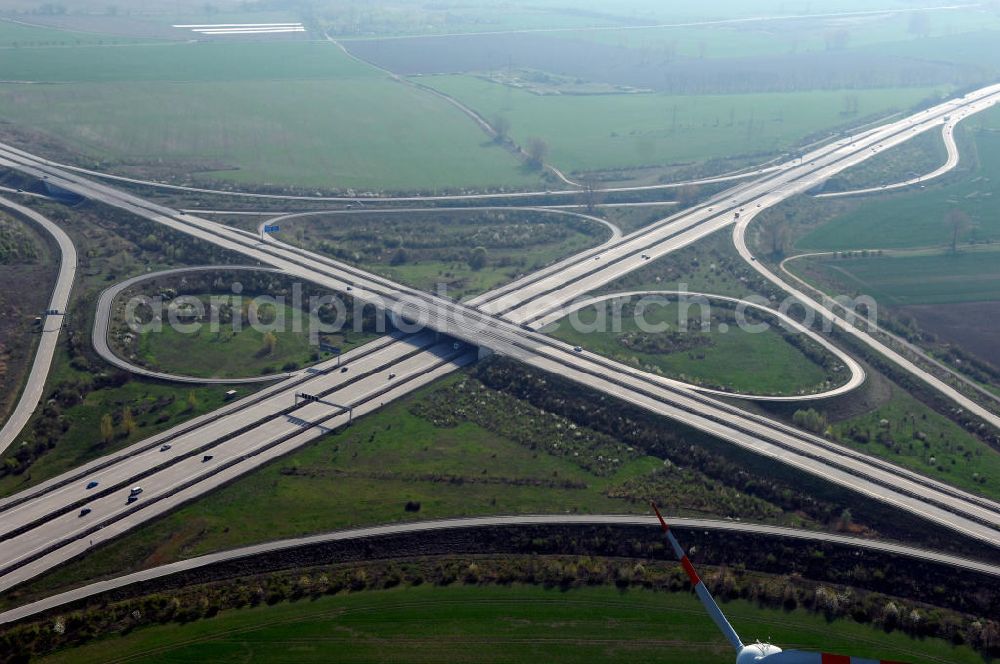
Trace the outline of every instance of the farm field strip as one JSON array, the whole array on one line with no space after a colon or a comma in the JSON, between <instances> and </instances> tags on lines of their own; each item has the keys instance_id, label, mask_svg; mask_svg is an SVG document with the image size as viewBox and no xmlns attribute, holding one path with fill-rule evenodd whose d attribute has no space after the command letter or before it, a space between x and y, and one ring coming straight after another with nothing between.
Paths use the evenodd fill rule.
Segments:
<instances>
[{"instance_id":1,"label":"farm field strip","mask_svg":"<svg viewBox=\"0 0 1000 664\"><path fill-rule=\"evenodd\" d=\"M375 660L481 662L542 661L569 664L594 662L595 653L625 654L634 661L692 661L693 656L705 664L727 664L732 660L731 649L705 615L697 599L685 594L597 587L564 591L516 585L512 587L439 586L425 582L422 586L353 593L279 605L227 611L214 618L185 624L154 626L135 631L119 640L100 641L48 657L40 661L81 663L113 661L170 662L194 657L207 650L226 661L242 658L281 659L293 654L296 662L326 662L332 647L349 662ZM757 634L806 648L824 647L876 656L891 650L918 664L978 662L978 655L968 647L957 647L939 639L920 640L842 619L831 623L820 615L760 608L740 599L725 604L725 610L743 633Z\"/></svg>"},{"instance_id":2,"label":"farm field strip","mask_svg":"<svg viewBox=\"0 0 1000 664\"><path fill-rule=\"evenodd\" d=\"M551 147L551 162L568 172L701 160L737 154L781 151L809 134L844 122L839 110L845 93L825 91L783 93L715 95L671 95L539 96L468 76L420 77L421 82L458 99L487 118L503 116L510 120L512 136L521 144L533 136L544 136ZM874 114L895 107L907 107L933 92L928 88L857 91L863 115ZM566 124L565 117L574 117L574 123Z\"/></svg>"}]
</instances>

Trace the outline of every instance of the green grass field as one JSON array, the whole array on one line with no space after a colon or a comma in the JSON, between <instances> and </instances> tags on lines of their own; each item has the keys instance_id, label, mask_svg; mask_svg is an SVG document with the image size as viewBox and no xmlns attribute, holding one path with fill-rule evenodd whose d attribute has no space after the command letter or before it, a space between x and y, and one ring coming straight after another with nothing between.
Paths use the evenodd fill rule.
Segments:
<instances>
[{"instance_id":1,"label":"green grass field","mask_svg":"<svg viewBox=\"0 0 1000 664\"><path fill-rule=\"evenodd\" d=\"M632 0L623 6L609 6L596 0L579 1L570 8L556 0L544 0L526 7L515 4L499 5L475 2L445 9L439 5L374 7L364 18L388 34L433 34L506 30L561 29L604 27L614 28L641 22L650 24L681 23L678 28L630 30L613 29L601 31L555 33L574 37L642 45L675 42L678 53L697 57L703 53L696 45L707 40L712 47L704 53L708 56L782 53L789 47L781 37L786 30L795 29L800 34L798 48L802 50L824 48L823 32L846 24L851 28L851 46L915 38L908 29L911 5L895 0L883 2L878 9L903 9L904 13L888 16L807 18L763 23L756 31L754 23L711 26L682 25L692 22L759 17L778 17L872 10L872 5L864 0L829 0L794 6L780 0L760 0L751 4L737 0L717 0L709 5L689 1L665 4L651 0ZM946 10L930 12L929 34L937 35L987 27L997 22L992 14L974 7L964 11ZM333 15L329 18L334 28L348 40L355 36L358 27L347 19L349 15Z\"/></svg>"},{"instance_id":2,"label":"green grass field","mask_svg":"<svg viewBox=\"0 0 1000 664\"><path fill-rule=\"evenodd\" d=\"M220 325L219 331L212 332L209 321L203 321L197 330L188 334L166 323L160 331L148 331L138 337L137 359L143 366L181 375L216 378L246 377L292 370L288 365L293 365L297 368L314 363L319 357L319 348L312 345L309 338L309 314L300 311L296 313L291 306L284 306L284 321L268 317L266 321L273 321L276 328L273 333L277 340L274 352L266 352L265 342L266 329L254 329L246 320L239 332L234 332L231 325ZM328 343L341 347L344 352L375 338L371 335L345 330L343 334L328 339ZM301 322L301 331L295 331L296 316ZM207 304L211 296L205 295L199 298Z\"/></svg>"},{"instance_id":3,"label":"green grass field","mask_svg":"<svg viewBox=\"0 0 1000 664\"><path fill-rule=\"evenodd\" d=\"M96 34L87 32L63 30L16 23L9 20L0 20L0 48L2 50L4 62L20 58L20 51L35 48L70 47L85 45L115 45L143 43L147 40L130 37Z\"/></svg>"},{"instance_id":4,"label":"green grass field","mask_svg":"<svg viewBox=\"0 0 1000 664\"><path fill-rule=\"evenodd\" d=\"M565 170L572 171L696 161L748 153L771 153L789 148L811 133L851 121L842 115L844 92L822 92L689 96L646 94L589 96L539 96L469 76L433 76L419 80L457 98L488 118L502 115L510 121L512 138L523 144L531 137L541 137L549 143L552 163ZM934 91L924 88L851 91L858 96L860 117L908 107Z\"/></svg>"},{"instance_id":5,"label":"green grass field","mask_svg":"<svg viewBox=\"0 0 1000 664\"><path fill-rule=\"evenodd\" d=\"M818 269L825 279L843 287L845 292L857 291L871 296L884 305L897 306L920 304L949 304L1000 299L1000 252L988 247L983 250L963 250L954 254L948 251L848 258L820 258L808 259L810 269ZM789 264L790 269L795 270L797 261Z\"/></svg>"},{"instance_id":6,"label":"green grass field","mask_svg":"<svg viewBox=\"0 0 1000 664\"><path fill-rule=\"evenodd\" d=\"M969 217L970 227L961 234L960 245L969 242L994 242L1000 239L1000 220L995 213L995 196L1000 195L1000 109L991 109L966 122L983 129L974 131L969 139L958 142L962 151L960 166L944 182L928 184L926 188L873 196L844 214L833 217L796 241L796 251L819 251L932 247L947 247L952 239L952 231L947 222L948 214L957 209Z\"/></svg>"},{"instance_id":7,"label":"green grass field","mask_svg":"<svg viewBox=\"0 0 1000 664\"><path fill-rule=\"evenodd\" d=\"M679 329L680 308L675 302L666 306L652 306L644 314L645 322L652 325L668 324L671 332L678 334L679 348L671 352L655 352L626 345L632 336L641 334L637 319L631 314L632 307L627 307L622 318L621 333L610 330L591 332L586 326L594 324L599 306L608 316L612 310L610 304L588 307L574 316L561 319L554 336L567 342L632 365L659 372L666 376L718 389L727 389L746 394L789 394L816 392L837 381L836 373L826 371L782 338L775 319L768 320L769 329L762 333L752 333L728 322L728 317L719 315L733 311L717 304L709 332ZM687 315L693 321L700 321L701 309L694 305ZM585 326L578 330L572 324L575 318ZM700 344L688 344L698 339Z\"/></svg>"},{"instance_id":8,"label":"green grass field","mask_svg":"<svg viewBox=\"0 0 1000 664\"><path fill-rule=\"evenodd\" d=\"M482 131L449 104L429 94L392 81L372 69L347 58L335 45L323 42L272 43L250 42L226 44L155 44L113 48L84 47L12 50L13 56L0 61L0 80L37 82L41 84L0 83L0 104L5 120L53 136L86 163L168 177L336 189L452 189L465 187L537 184L538 174L526 171L512 154L490 143Z\"/></svg>"},{"instance_id":9,"label":"green grass field","mask_svg":"<svg viewBox=\"0 0 1000 664\"><path fill-rule=\"evenodd\" d=\"M7 51L0 67L0 80L45 83L171 82L176 83L353 79L357 78L384 79L379 72L347 57L333 45L325 42L268 42L242 41L199 43L158 42L138 45L124 49L95 47L18 49Z\"/></svg>"},{"instance_id":10,"label":"green grass field","mask_svg":"<svg viewBox=\"0 0 1000 664\"><path fill-rule=\"evenodd\" d=\"M224 612L215 617L186 624L169 624L138 629L124 636L108 638L40 660L44 662L171 662L194 661L370 662L374 661L439 662L689 662L729 664L735 656L693 595L600 587L563 591L527 586L499 587L421 586L382 591L372 591ZM760 608L746 601L726 602L723 608L744 640L769 639L783 646L844 652L859 656L904 658L914 664L982 662L972 650L935 639L917 639L844 620L829 622L821 616Z\"/></svg>"}]
</instances>

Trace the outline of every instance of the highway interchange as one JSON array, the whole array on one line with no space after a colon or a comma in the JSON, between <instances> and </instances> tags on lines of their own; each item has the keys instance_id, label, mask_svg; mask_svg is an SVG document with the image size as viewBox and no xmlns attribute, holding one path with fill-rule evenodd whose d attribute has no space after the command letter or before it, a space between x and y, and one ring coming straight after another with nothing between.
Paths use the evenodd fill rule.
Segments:
<instances>
[{"instance_id":1,"label":"highway interchange","mask_svg":"<svg viewBox=\"0 0 1000 664\"><path fill-rule=\"evenodd\" d=\"M213 488L406 393L475 360L479 348L505 355L710 433L722 439L993 545L1000 545L1000 505L740 409L676 383L585 352L579 352L536 331L547 320L593 290L730 224L742 256L767 278L792 293L797 292L759 264L742 242L753 215L795 194L805 193L827 178L921 132L953 122L944 118L983 110L1000 98L1000 86L990 86L901 120L819 148L666 219L555 264L470 301L458 303L412 289L311 252L272 241L261 243L259 236L150 202L9 146L0 146L0 164L231 250L261 264L340 292L351 289L354 296L394 311L402 328L415 321L455 338L443 341L431 331L385 337L345 355L346 374L329 362L292 377L223 409L0 501L0 590L8 589ZM858 337L996 427L998 416L919 368L853 326ZM127 488L141 481L144 490L138 502L126 504ZM323 401L296 403L296 393L320 394ZM82 487L91 477L101 482L90 494ZM86 519L77 515L82 504L93 509ZM841 320L814 302L816 309Z\"/></svg>"}]
</instances>

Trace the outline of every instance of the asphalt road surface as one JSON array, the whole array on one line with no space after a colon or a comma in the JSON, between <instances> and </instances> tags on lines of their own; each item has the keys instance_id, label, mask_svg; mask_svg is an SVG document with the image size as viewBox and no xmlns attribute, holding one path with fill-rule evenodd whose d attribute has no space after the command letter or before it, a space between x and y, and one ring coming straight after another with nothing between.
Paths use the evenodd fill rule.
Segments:
<instances>
[{"instance_id":1,"label":"asphalt road surface","mask_svg":"<svg viewBox=\"0 0 1000 664\"><path fill-rule=\"evenodd\" d=\"M0 452L6 450L16 439L37 407L44 393L45 384L62 327L63 315L66 311L77 268L77 254L71 239L59 226L32 209L0 196L0 206L38 225L55 239L60 251L60 262L58 274L47 309L61 312L57 314L42 314L43 324L34 360L17 404L0 431Z\"/></svg>"},{"instance_id":2,"label":"asphalt road surface","mask_svg":"<svg viewBox=\"0 0 1000 664\"><path fill-rule=\"evenodd\" d=\"M941 176L951 171L960 163L960 153L954 138L954 124L949 123L944 125L942 129L942 135L947 153L946 161L936 169L926 174L895 183L846 191L816 194L816 198L833 198L885 192L925 183Z\"/></svg>"},{"instance_id":3,"label":"asphalt road surface","mask_svg":"<svg viewBox=\"0 0 1000 664\"><path fill-rule=\"evenodd\" d=\"M39 498L4 504L0 529L0 590L6 589L95 545L174 508L209 489L237 477L347 423L350 418L364 415L475 360L475 352L467 347L455 351L451 343L434 343L432 333L415 342L388 340L381 351L346 358L348 371L343 374L334 364L291 390L275 390L261 400L251 397L248 404L177 435L164 437L159 445L145 445L109 465L95 464L88 474L72 473L75 481L51 483ZM143 488L136 501L128 502L129 492L134 485ZM304 393L320 397L320 401L305 401L295 396ZM51 505L62 504L65 509L52 513ZM89 481L100 482L93 490L85 488ZM93 511L85 516L78 514L84 506Z\"/></svg>"},{"instance_id":4,"label":"asphalt road surface","mask_svg":"<svg viewBox=\"0 0 1000 664\"><path fill-rule=\"evenodd\" d=\"M536 515L479 517L405 523L351 529L292 539L269 542L192 558L87 585L0 613L0 624L10 623L110 591L224 562L240 560L263 554L288 551L325 543L368 539L381 536L515 526L549 525L554 526L580 525L645 526L659 534L659 525L653 516L631 515ZM849 537L835 534L731 521L672 517L668 520L674 530L714 530L753 534L811 542L830 543L917 559L993 576L1000 577L1000 568L994 565L895 543Z\"/></svg>"}]
</instances>

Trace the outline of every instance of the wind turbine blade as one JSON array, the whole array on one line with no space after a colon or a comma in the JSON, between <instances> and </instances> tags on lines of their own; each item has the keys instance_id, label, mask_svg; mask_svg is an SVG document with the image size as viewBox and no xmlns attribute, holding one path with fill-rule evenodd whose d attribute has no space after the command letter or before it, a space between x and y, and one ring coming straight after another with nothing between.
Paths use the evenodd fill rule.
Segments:
<instances>
[{"instance_id":1,"label":"wind turbine blade","mask_svg":"<svg viewBox=\"0 0 1000 664\"><path fill-rule=\"evenodd\" d=\"M724 615L712 596L701 580L684 551L674 536L655 503L651 503L661 525L665 538L669 543L687 575L695 591L709 615L732 646L738 653L743 649L744 645L735 631Z\"/></svg>"},{"instance_id":2,"label":"wind turbine blade","mask_svg":"<svg viewBox=\"0 0 1000 664\"><path fill-rule=\"evenodd\" d=\"M906 664L892 660L882 660L854 657L825 653L790 650L786 650L766 657L761 660L761 664Z\"/></svg>"}]
</instances>

